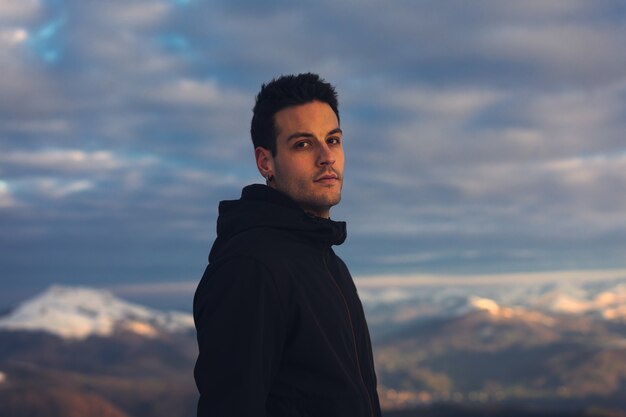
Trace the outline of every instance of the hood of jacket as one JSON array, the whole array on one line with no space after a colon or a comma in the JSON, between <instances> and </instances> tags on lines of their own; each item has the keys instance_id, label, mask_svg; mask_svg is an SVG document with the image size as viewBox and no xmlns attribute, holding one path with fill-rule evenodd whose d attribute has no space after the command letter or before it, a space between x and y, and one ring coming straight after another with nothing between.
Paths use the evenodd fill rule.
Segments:
<instances>
[{"instance_id":1,"label":"hood of jacket","mask_svg":"<svg viewBox=\"0 0 626 417\"><path fill-rule=\"evenodd\" d=\"M210 252L209 261L213 261L226 243L235 235L254 228L271 228L289 231L305 239L327 246L343 244L347 236L346 223L313 216L306 213L288 196L268 186L259 184L253 184L243 188L240 200L223 200L219 205L219 215L217 223L217 238Z\"/></svg>"}]
</instances>

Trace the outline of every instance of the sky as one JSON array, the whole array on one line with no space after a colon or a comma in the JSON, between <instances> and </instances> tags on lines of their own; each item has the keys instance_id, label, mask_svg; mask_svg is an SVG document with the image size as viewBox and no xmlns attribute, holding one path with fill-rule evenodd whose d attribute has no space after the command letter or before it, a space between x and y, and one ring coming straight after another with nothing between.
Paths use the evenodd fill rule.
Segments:
<instances>
[{"instance_id":1,"label":"sky","mask_svg":"<svg viewBox=\"0 0 626 417\"><path fill-rule=\"evenodd\" d=\"M249 127L254 97L262 84L281 74L315 71L338 88L347 169L342 202L330 212L333 219L348 221L348 239L338 250L356 278L413 277L488 277L567 273L626 271L626 3L620 0L528 0L523 2L494 0L332 0L311 2L235 0L0 0L0 309L55 284L107 287L126 295L186 304L204 269L215 232L218 201L238 198L243 185L263 182L255 167Z\"/></svg>"}]
</instances>

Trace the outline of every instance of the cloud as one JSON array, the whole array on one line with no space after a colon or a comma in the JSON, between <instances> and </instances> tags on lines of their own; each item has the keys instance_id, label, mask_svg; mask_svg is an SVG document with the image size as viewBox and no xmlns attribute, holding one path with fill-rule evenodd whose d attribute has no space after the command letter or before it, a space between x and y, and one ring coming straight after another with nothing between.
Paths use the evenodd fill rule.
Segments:
<instances>
[{"instance_id":1,"label":"cloud","mask_svg":"<svg viewBox=\"0 0 626 417\"><path fill-rule=\"evenodd\" d=\"M450 286L459 285L518 285L523 282L528 283L580 282L601 281L623 278L626 274L626 270L598 270L576 271L565 270L499 274L444 275L434 274L396 275L357 277L355 281L357 286L362 289L395 287L400 288L406 288L423 286L442 285Z\"/></svg>"},{"instance_id":2,"label":"cloud","mask_svg":"<svg viewBox=\"0 0 626 417\"><path fill-rule=\"evenodd\" d=\"M122 165L122 161L111 152L102 150L100 151L87 152L79 149L55 149L53 150L43 150L34 152L18 151L10 151L0 155L0 163L8 165L13 165L28 169L47 170L56 172L69 171L94 171L109 170L118 168Z\"/></svg>"},{"instance_id":3,"label":"cloud","mask_svg":"<svg viewBox=\"0 0 626 417\"><path fill-rule=\"evenodd\" d=\"M106 26L108 22L116 22L116 26L124 28L125 27L135 30L147 27L153 27L163 22L172 11L172 7L167 3L163 1L141 1L129 3L125 1L117 0L111 0L97 7L98 15L96 16L101 25Z\"/></svg>"},{"instance_id":4,"label":"cloud","mask_svg":"<svg viewBox=\"0 0 626 417\"><path fill-rule=\"evenodd\" d=\"M0 0L0 22L7 21L26 20L34 16L39 12L41 5L41 0Z\"/></svg>"},{"instance_id":5,"label":"cloud","mask_svg":"<svg viewBox=\"0 0 626 417\"><path fill-rule=\"evenodd\" d=\"M493 28L485 34L481 41L487 51L495 56L530 68L534 71L543 71L550 81L560 84L564 82L581 82L587 84L595 84L599 79L620 80L623 76L620 70L626 62L621 50L619 36L624 34L624 30L620 26L592 25L579 23L555 25L551 22L535 25L522 24L518 26L505 25Z\"/></svg>"},{"instance_id":6,"label":"cloud","mask_svg":"<svg viewBox=\"0 0 626 417\"><path fill-rule=\"evenodd\" d=\"M149 283L149 282L130 284L122 284L113 286L111 290L118 294L123 296L152 295L170 296L175 295L193 295L197 285L197 281L177 281L173 282L167 282Z\"/></svg>"},{"instance_id":7,"label":"cloud","mask_svg":"<svg viewBox=\"0 0 626 417\"><path fill-rule=\"evenodd\" d=\"M9 189L8 184L4 181L0 179L0 209L7 208L16 207L16 202L12 196Z\"/></svg>"},{"instance_id":8,"label":"cloud","mask_svg":"<svg viewBox=\"0 0 626 417\"><path fill-rule=\"evenodd\" d=\"M13 28L7 29L0 30L0 43L7 47L11 47L22 43L28 39L28 32L23 28Z\"/></svg>"},{"instance_id":9,"label":"cloud","mask_svg":"<svg viewBox=\"0 0 626 417\"><path fill-rule=\"evenodd\" d=\"M216 82L212 81L201 82L196 80L188 79L179 79L162 86L154 91L150 92L154 100L176 106L182 105L186 105L206 107L216 107L224 104L225 99L230 98L222 92Z\"/></svg>"},{"instance_id":10,"label":"cloud","mask_svg":"<svg viewBox=\"0 0 626 417\"><path fill-rule=\"evenodd\" d=\"M213 237L218 200L237 198L243 185L258 180L248 130L255 95L261 84L282 73L318 71L339 90L347 162L343 204L333 209L333 217L349 221L350 239L341 250L351 267L360 274L426 271L441 273L623 267L625 197L618 191L625 187L623 138L626 131L626 91L623 12L618 3L575 0L505 2L456 0L438 4L424 0L296 3L283 1L260 5L250 0L204 2L137 0L39 2L0 0L0 89L4 97L0 104L0 227L11 239L0 236L0 261L18 276L34 281L45 275L136 281L141 275L160 280L193 275L198 262L203 263ZM22 253L29 246L41 262L32 266Z\"/></svg>"},{"instance_id":11,"label":"cloud","mask_svg":"<svg viewBox=\"0 0 626 417\"><path fill-rule=\"evenodd\" d=\"M387 95L388 104L397 110L411 115L411 117L427 118L431 120L435 118L445 118L458 121L463 121L490 106L494 105L501 99L503 94L497 90L472 88L440 89L425 87L404 88Z\"/></svg>"},{"instance_id":12,"label":"cloud","mask_svg":"<svg viewBox=\"0 0 626 417\"><path fill-rule=\"evenodd\" d=\"M91 182L86 180L66 181L48 178L31 181L26 181L23 183L18 182L18 186L25 186L35 190L41 194L54 199L66 197L73 194L90 190L94 188L94 184Z\"/></svg>"}]
</instances>

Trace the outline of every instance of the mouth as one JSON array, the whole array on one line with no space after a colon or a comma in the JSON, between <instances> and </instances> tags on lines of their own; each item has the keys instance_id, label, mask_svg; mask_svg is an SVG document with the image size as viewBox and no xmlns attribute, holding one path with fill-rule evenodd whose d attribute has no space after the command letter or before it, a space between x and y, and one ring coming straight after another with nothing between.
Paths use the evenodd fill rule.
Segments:
<instances>
[{"instance_id":1,"label":"mouth","mask_svg":"<svg viewBox=\"0 0 626 417\"><path fill-rule=\"evenodd\" d=\"M339 176L336 174L328 173L330 174L325 174L315 179L314 182L325 184L331 184L339 181Z\"/></svg>"}]
</instances>

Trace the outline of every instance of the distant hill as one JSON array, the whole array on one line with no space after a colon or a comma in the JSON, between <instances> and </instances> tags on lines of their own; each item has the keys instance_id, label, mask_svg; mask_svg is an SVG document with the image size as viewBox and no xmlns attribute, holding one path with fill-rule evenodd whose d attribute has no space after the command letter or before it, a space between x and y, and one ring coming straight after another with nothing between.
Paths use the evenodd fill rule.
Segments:
<instances>
[{"instance_id":1,"label":"distant hill","mask_svg":"<svg viewBox=\"0 0 626 417\"><path fill-rule=\"evenodd\" d=\"M422 294L407 295L400 301L392 304L370 303L373 318L386 326L385 332L376 338L376 362L382 403L387 407L407 407L440 403L473 404L494 404L514 401L541 406L595 405L618 410L626 410L626 321L622 312L626 294L624 281L584 283L578 286L569 284L564 288L554 285L504 289L490 288L483 292L479 288L455 289L442 297L443 288L430 289L429 299L424 299ZM409 315L410 311L420 311L425 314Z\"/></svg>"},{"instance_id":2,"label":"distant hill","mask_svg":"<svg viewBox=\"0 0 626 417\"><path fill-rule=\"evenodd\" d=\"M57 417L131 417L98 395L86 393L80 393L73 390L62 389L49 387L36 390L32 390L24 388L0 389L0 403L2 407L2 415L13 417L29 417L34 416Z\"/></svg>"},{"instance_id":3,"label":"distant hill","mask_svg":"<svg viewBox=\"0 0 626 417\"><path fill-rule=\"evenodd\" d=\"M81 416L126 417L179 417L195 415L197 395L193 377L193 368L197 354L192 315L173 312L163 312L128 303L107 292L85 288L71 288L54 286L43 294L25 302L0 321L0 371L5 377L0 384L0 415L13 417L28 416L55 417Z\"/></svg>"},{"instance_id":4,"label":"distant hill","mask_svg":"<svg viewBox=\"0 0 626 417\"><path fill-rule=\"evenodd\" d=\"M423 407L418 409L391 411L384 412L384 417L624 417L626 414L619 411L609 410L598 408L592 408L588 410L567 410L549 409L539 410L532 407L516 406L454 406L445 405L441 406Z\"/></svg>"},{"instance_id":5,"label":"distant hill","mask_svg":"<svg viewBox=\"0 0 626 417\"><path fill-rule=\"evenodd\" d=\"M84 339L92 335L108 336L116 332L128 332L150 337L163 333L172 333L190 331L194 330L193 317L189 314L174 312L163 312L123 301L107 291L78 287L53 286L42 294L19 305L16 309L0 319L0 329L15 330L39 330L48 332L67 339Z\"/></svg>"},{"instance_id":6,"label":"distant hill","mask_svg":"<svg viewBox=\"0 0 626 417\"><path fill-rule=\"evenodd\" d=\"M198 397L192 375L196 356L196 348L194 335L181 333L150 338L132 333L118 333L109 337L93 336L79 340L68 340L45 332L29 331L0 331L0 370L5 376L4 382L0 383L0 409L5 411L7 402L16 413L7 416L34 415L45 417L55 416L53 410L80 410L86 407L93 407L106 416L153 417L180 417L193 415ZM59 412L64 416L75 415L86 416L98 415L89 413L72 414L68 411ZM48 409L52 414L36 412L26 412L40 406L42 410ZM30 393L42 393L34 403Z\"/></svg>"},{"instance_id":7,"label":"distant hill","mask_svg":"<svg viewBox=\"0 0 626 417\"><path fill-rule=\"evenodd\" d=\"M626 304L626 280L562 285L549 284L521 287L437 287L414 289L390 288L376 291L360 290L373 336L380 395L387 417L503 416L626 417L626 323L621 307ZM195 415L197 394L192 374L197 350L191 315L150 309L120 299L105 291L57 286L25 302L0 319L0 415L11 417L31 416L184 417Z\"/></svg>"},{"instance_id":8,"label":"distant hill","mask_svg":"<svg viewBox=\"0 0 626 417\"><path fill-rule=\"evenodd\" d=\"M508 283L484 285L428 285L400 287L394 286L375 288L360 288L359 292L366 311L369 325L375 339L382 339L404 326L412 326L417 322L424 322L449 317L457 317L475 311L493 308L518 309L551 315L558 315L595 318L616 323L626 323L626 276L622 279L605 280L527 283L521 282L515 285Z\"/></svg>"}]
</instances>

